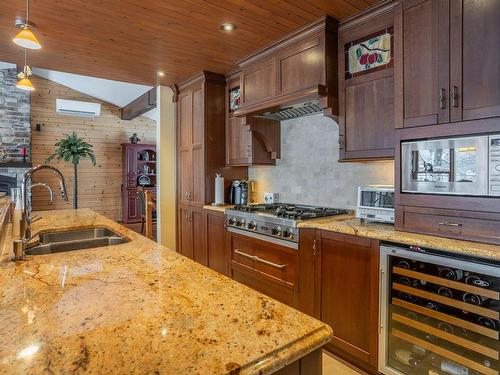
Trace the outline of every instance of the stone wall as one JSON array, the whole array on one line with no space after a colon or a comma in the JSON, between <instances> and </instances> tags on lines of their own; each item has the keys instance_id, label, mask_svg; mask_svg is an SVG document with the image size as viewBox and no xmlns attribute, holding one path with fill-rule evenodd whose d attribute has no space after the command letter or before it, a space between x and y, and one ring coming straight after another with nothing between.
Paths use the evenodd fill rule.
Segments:
<instances>
[{"instance_id":1,"label":"stone wall","mask_svg":"<svg viewBox=\"0 0 500 375\"><path fill-rule=\"evenodd\" d=\"M30 161L30 143L31 139L30 116L30 92L18 89L15 87L17 79L16 75L17 73L16 69L0 69L0 128L1 146L6 153L5 162L15 162L22 161L21 150L24 146L27 150L27 160ZM0 159L0 162L4 161Z\"/></svg>"},{"instance_id":2,"label":"stone wall","mask_svg":"<svg viewBox=\"0 0 500 375\"><path fill-rule=\"evenodd\" d=\"M361 185L380 184L394 184L394 164L391 160L386 162L344 163L339 163L338 125L332 120L319 114L281 122L281 157L276 166L258 166L249 168L249 178L256 181L255 201L262 202L264 192L279 192L281 202L296 203L354 209L357 203L357 187Z\"/></svg>"}]
</instances>

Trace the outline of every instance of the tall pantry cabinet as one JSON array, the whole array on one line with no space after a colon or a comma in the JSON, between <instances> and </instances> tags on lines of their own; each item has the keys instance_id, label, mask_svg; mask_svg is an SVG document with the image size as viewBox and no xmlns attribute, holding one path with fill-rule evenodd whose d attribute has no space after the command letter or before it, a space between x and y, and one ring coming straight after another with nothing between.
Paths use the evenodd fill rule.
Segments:
<instances>
[{"instance_id":1,"label":"tall pantry cabinet","mask_svg":"<svg viewBox=\"0 0 500 375\"><path fill-rule=\"evenodd\" d=\"M227 189L232 179L247 177L247 167L225 167L225 77L216 73L202 72L179 86L176 105L177 115L177 251L184 255L205 265L207 259L204 246L203 206L214 201L214 182L216 173L222 173Z\"/></svg>"}]
</instances>

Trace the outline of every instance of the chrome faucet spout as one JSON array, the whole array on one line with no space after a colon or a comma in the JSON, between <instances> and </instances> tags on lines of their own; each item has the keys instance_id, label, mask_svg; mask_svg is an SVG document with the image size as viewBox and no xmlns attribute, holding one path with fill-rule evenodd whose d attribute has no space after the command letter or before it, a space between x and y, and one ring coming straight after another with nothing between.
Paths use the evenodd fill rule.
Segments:
<instances>
[{"instance_id":1,"label":"chrome faucet spout","mask_svg":"<svg viewBox=\"0 0 500 375\"><path fill-rule=\"evenodd\" d=\"M49 191L50 197L50 203L53 203L54 199L54 195L53 191L50 186L44 183L36 183L30 185L28 193L31 193L31 190L35 187L40 186L44 187Z\"/></svg>"},{"instance_id":2,"label":"chrome faucet spout","mask_svg":"<svg viewBox=\"0 0 500 375\"><path fill-rule=\"evenodd\" d=\"M26 242L31 238L31 223L34 221L31 215L32 208L31 201L31 190L37 186L42 186L49 190L51 203L53 202L54 198L52 189L45 183L38 183L32 184L32 178L38 171L46 169L50 170L55 174L59 181L61 195L64 200L68 201L68 197L65 180L63 175L57 168L47 165L39 165L32 168L24 174L21 188L22 210L21 228L20 239L14 241L15 259L22 259L24 256L24 250Z\"/></svg>"}]
</instances>

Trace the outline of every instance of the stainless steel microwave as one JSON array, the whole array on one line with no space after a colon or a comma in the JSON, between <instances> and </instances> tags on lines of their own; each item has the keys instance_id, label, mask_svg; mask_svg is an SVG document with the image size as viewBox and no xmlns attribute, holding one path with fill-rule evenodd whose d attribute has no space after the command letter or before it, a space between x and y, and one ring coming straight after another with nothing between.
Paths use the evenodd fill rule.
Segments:
<instances>
[{"instance_id":1,"label":"stainless steel microwave","mask_svg":"<svg viewBox=\"0 0 500 375\"><path fill-rule=\"evenodd\" d=\"M435 139L411 142L402 142L401 147L401 163L402 167L401 184L401 192L414 193L464 195L477 196L500 196L500 134L489 135L443 139Z\"/></svg>"}]
</instances>

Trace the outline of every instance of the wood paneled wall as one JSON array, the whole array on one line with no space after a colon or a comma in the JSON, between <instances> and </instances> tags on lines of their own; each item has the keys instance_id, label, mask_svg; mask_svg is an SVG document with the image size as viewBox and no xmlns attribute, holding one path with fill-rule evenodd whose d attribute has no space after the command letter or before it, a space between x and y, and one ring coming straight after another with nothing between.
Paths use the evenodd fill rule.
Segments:
<instances>
[{"instance_id":1,"label":"wood paneled wall","mask_svg":"<svg viewBox=\"0 0 500 375\"><path fill-rule=\"evenodd\" d=\"M94 168L89 160L82 160L79 166L78 181L79 208L91 208L113 220L121 220L122 212L121 205L122 159L121 143L127 143L132 133L137 133L143 143L155 143L156 127L155 121L141 116L131 121L121 120L118 107L42 78L34 76L33 83L36 89L31 95L32 159L33 165L43 164L48 156L55 150L54 144L66 134L70 134L74 131L93 146L98 164ZM55 200L53 205L49 204L49 193L42 187L36 187L33 191L33 210L39 210L72 208L73 190L73 165L54 160L50 164L60 169L63 173L66 179L70 199L67 203L61 199L57 180L50 172L41 171L35 181L49 183L54 190ZM102 103L101 116L92 118L56 115L56 98ZM41 131L36 131L37 123L41 125Z\"/></svg>"}]
</instances>

